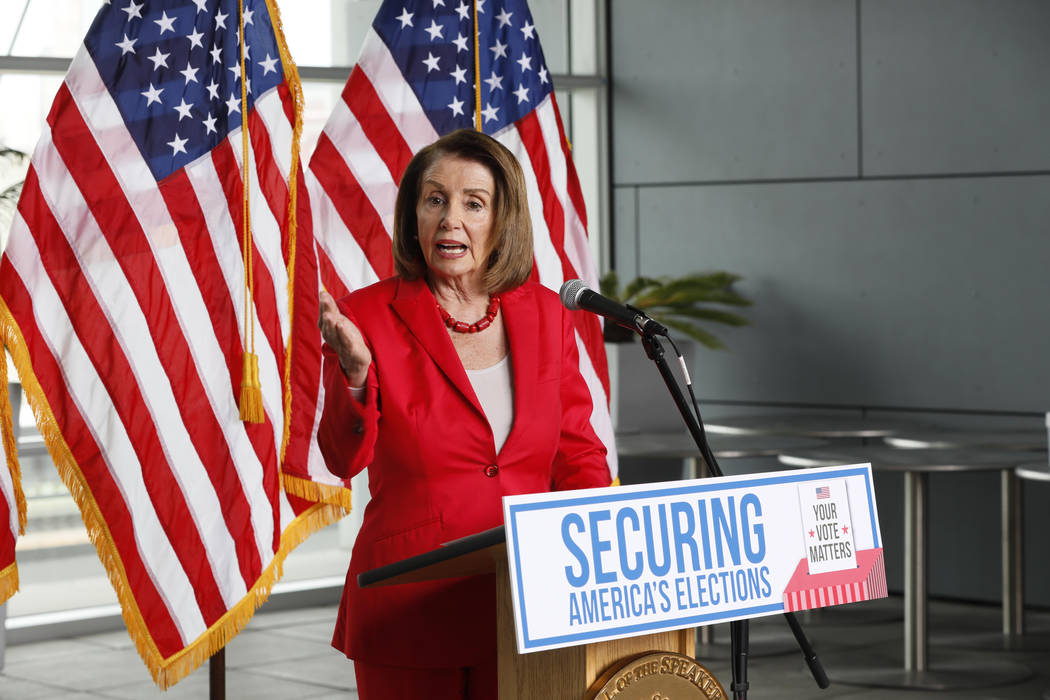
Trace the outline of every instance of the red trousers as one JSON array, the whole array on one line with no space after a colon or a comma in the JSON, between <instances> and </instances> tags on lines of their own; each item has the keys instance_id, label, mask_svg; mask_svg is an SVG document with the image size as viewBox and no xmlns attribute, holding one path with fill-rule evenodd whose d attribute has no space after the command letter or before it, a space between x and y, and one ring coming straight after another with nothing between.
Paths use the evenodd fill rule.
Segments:
<instances>
[{"instance_id":1,"label":"red trousers","mask_svg":"<svg viewBox=\"0 0 1050 700\"><path fill-rule=\"evenodd\" d=\"M412 668L376 665L354 660L359 700L386 700L424 698L428 700L496 700L498 696L498 680L495 660L485 666L453 668Z\"/></svg>"}]
</instances>

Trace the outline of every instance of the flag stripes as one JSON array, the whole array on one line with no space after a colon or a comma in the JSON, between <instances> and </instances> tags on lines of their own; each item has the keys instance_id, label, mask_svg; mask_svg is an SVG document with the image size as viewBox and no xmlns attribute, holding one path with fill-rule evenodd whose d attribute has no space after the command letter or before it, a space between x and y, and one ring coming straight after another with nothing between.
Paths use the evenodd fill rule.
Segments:
<instances>
[{"instance_id":1,"label":"flag stripes","mask_svg":"<svg viewBox=\"0 0 1050 700\"><path fill-rule=\"evenodd\" d=\"M353 165L333 143L326 133L321 133L311 161L310 169L327 195L326 199L319 200L318 204L329 204L334 207L337 216L327 215L326 220L340 222L336 230L323 231L324 247L330 249L334 246L327 242L340 237L351 236L367 261L376 279L389 276L393 270L391 251L391 228L382 219L380 213L385 201L376 202L369 196L354 170ZM344 286L352 289L361 286L345 276L354 271L348 270L338 275ZM388 184L387 199L396 195L396 186L392 180ZM366 158L370 155L365 144L349 144L358 146ZM340 258L329 256L338 269L342 267ZM377 188L373 187L372 194L378 195ZM373 164L382 162L375 158ZM355 160L361 160L360 153Z\"/></svg>"},{"instance_id":2,"label":"flag stripes","mask_svg":"<svg viewBox=\"0 0 1050 700\"><path fill-rule=\"evenodd\" d=\"M340 96L361 129L368 142L378 146L377 155L385 162L387 172L396 179L405 169L414 153L405 141L387 110L383 107L375 90L362 71L353 70ZM333 116L341 112L341 105L337 104ZM339 129L338 125L333 122L333 129Z\"/></svg>"},{"instance_id":3,"label":"flag stripes","mask_svg":"<svg viewBox=\"0 0 1050 700\"><path fill-rule=\"evenodd\" d=\"M26 503L21 488L14 427L17 418L9 402L0 400L0 605L16 592L19 585L18 571L15 555L16 537L24 533L26 517ZM6 388L9 380L8 375L7 357L0 342L0 383Z\"/></svg>"},{"instance_id":4,"label":"flag stripes","mask_svg":"<svg viewBox=\"0 0 1050 700\"><path fill-rule=\"evenodd\" d=\"M143 318L136 318L131 307L122 310L122 324L111 333L99 332L109 328L108 314L97 300L129 295L131 291L112 288L125 279L114 262L96 262L81 269L76 259L88 251L73 251L56 219L40 212L44 198L34 165L27 176L20 205L24 218L27 208L37 209L33 238L48 245L37 250L57 301L65 310L75 338L65 337L62 346L67 352L72 341L78 343L100 384L93 390L113 398L112 408L102 415L118 418L127 435L134 461L143 478L146 498L182 567L196 584L194 594L205 615L212 608L216 616L222 615L210 601L220 601L217 584L207 566L208 555L197 529L184 527L213 504L194 504L191 497L200 491L186 483L189 502L169 496L183 489L170 470L151 457L155 455L197 454L181 430L161 433L155 425L172 420L173 397L164 395L160 381L143 387L142 377L164 371L156 357L148 357L153 349L148 343L135 341L150 337ZM67 212L79 194L71 181L62 182L54 172L50 201L62 201ZM45 147L34 153L34 160L46 169L50 162L44 155L51 150ZM97 244L100 238L81 221L77 225L88 234L80 238ZM69 375L67 381L74 385L78 378ZM95 254L107 255L95 245ZM181 478L191 479L188 468ZM122 345L131 344L126 353ZM80 211L89 220L86 209ZM156 365L146 369L144 363ZM126 381L135 376L139 381Z\"/></svg>"},{"instance_id":5,"label":"flag stripes","mask_svg":"<svg viewBox=\"0 0 1050 700\"><path fill-rule=\"evenodd\" d=\"M13 357L53 459L74 496L120 600L133 640L160 686L173 684L223 645L246 623L278 576L281 561L308 533L337 519L346 510L323 504L308 486L314 478L332 504L348 501L345 484L326 473L313 439L319 414L320 344L316 326L318 271L305 186L300 188L295 212L289 174L304 182L297 158L297 86L262 74L292 65L287 59L249 63L253 85L267 85L246 104L208 97L188 80L156 80L158 105L125 88L115 99L112 85L133 85L145 59L135 53L115 56L105 32L129 30L143 42L185 42L184 37L154 39L117 8L105 6L78 54L56 98L30 168L0 271L0 332ZM253 334L259 362L264 423L243 424L238 409L243 353ZM244 0L255 12L253 48L274 42L265 1ZM248 301L255 316L244 338L246 272L241 251L244 242L251 246L254 293ZM179 161L180 144L214 131L216 112L223 131L193 157ZM192 104L187 122L169 116L184 81ZM249 171L251 239L243 241L244 170ZM137 102L146 106L134 119L157 119L156 128L129 125L125 110ZM155 132L174 128L174 141L158 153ZM187 34L198 25L197 12L178 14ZM231 27L214 41L227 49L238 42ZM241 146L241 110L250 136L246 162ZM229 71L213 52L215 75L229 81ZM292 494L283 490L282 475L300 482ZM162 0L146 10L159 13L176 5ZM142 75L152 81L155 69L147 63ZM213 18L204 13L199 27L211 27Z\"/></svg>"},{"instance_id":6,"label":"flag stripes","mask_svg":"<svg viewBox=\"0 0 1050 700\"><path fill-rule=\"evenodd\" d=\"M196 373L180 373L176 368L194 363L184 337L167 329L182 326L164 290L162 273L149 249L149 244L126 203L110 195L119 188L101 155L80 140L91 137L81 132L74 111L68 111L63 130L54 133L57 154L73 166L69 173L75 182L61 184L53 201L61 201L68 212L79 193L87 197L84 221L74 228L81 233L77 241L91 241L97 252L120 265L86 265L81 269L98 290L98 300L138 298L141 308L151 307L149 315L134 314L134 305L106 310L93 308L96 297L90 289L70 290L77 300L70 317L84 329L77 332L87 345L103 340L92 338L116 312L124 314L114 336L94 356L96 367L107 361L122 368L127 362L127 372L110 373L112 386L121 376L138 378L138 382L120 382L120 387L111 386L111 394L121 390L127 398L117 404L144 466L149 469L151 454L179 455L180 470L155 469L146 481L156 492L154 500L169 501L162 496L170 489L181 488L188 496L189 512L174 511L163 521L170 537L182 530L188 515L201 531L213 530L207 521L223 513L230 517L246 508L240 489L224 491L222 463L202 463L194 457L225 452L225 441ZM195 543L180 558L199 582L199 601L203 606L212 594L209 572L225 562L250 567L256 553L243 552L241 558L222 550L205 560L206 551ZM217 615L243 594L243 586L232 588L224 584L225 576L215 583L223 590L222 600L217 600ZM245 524L235 521L226 529L216 529L215 548L234 546L228 531L240 532ZM73 269L85 251L68 251L68 259L41 262L52 269ZM63 229L39 231L37 238L60 242ZM37 150L36 158L45 173L50 171L46 148ZM168 429L159 431L141 419L148 414ZM66 109L61 88L55 103L56 110ZM145 378L167 376L168 385ZM230 502L217 502L216 493L225 494ZM180 408L194 419L180 420ZM241 538L240 546L254 549L247 539ZM111 245L111 251L101 250L103 239ZM249 569L243 572L251 579L259 573ZM99 231L89 225L92 218L99 223ZM60 168L54 168L54 177L61 176ZM55 253L65 253L57 243ZM125 361L121 346L128 348Z\"/></svg>"},{"instance_id":7,"label":"flag stripes","mask_svg":"<svg viewBox=\"0 0 1050 700\"><path fill-rule=\"evenodd\" d=\"M451 11L426 3L406 2L395 9L385 3L366 35L359 59L320 137L309 166L319 264L324 285L337 297L392 274L390 242L397 185L411 155L440 136L429 116L451 99L441 90L461 84L448 65L432 75L428 68L424 78L438 86L433 91L412 81L421 79L413 60L424 55L419 46L432 47L439 63L454 54L458 71L460 49L409 34L433 16L451 34ZM538 63L527 69L528 57L512 61L537 76L535 87L546 87L522 117L495 130L485 129L515 155L524 169L533 230L535 275L543 285L557 291L566 279L581 277L589 286L597 286L597 275L588 244L582 192L571 159L557 107L537 45L525 50ZM592 395L592 428L606 446L611 475L616 476L616 451L608 405L608 371L599 319L583 312L573 314L580 353L580 367ZM532 88L513 91L509 84L500 90L493 81L485 106L501 114L515 111ZM533 34L525 3L504 3L504 9L520 23L511 32L515 41ZM486 52L503 24L494 20L481 23L480 50ZM504 70L502 65L483 57L483 72ZM410 16L410 22L381 23L398 12ZM525 73L507 68L506 79L524 79ZM388 45L384 37L398 37L399 44ZM426 109L418 95L431 94Z\"/></svg>"},{"instance_id":8,"label":"flag stripes","mask_svg":"<svg viewBox=\"0 0 1050 700\"><path fill-rule=\"evenodd\" d=\"M438 138L439 134L430 121L418 99L405 79L401 68L380 36L371 27L365 37L358 62L354 69L359 69L373 86L381 106L389 115L413 154Z\"/></svg>"},{"instance_id":9,"label":"flag stripes","mask_svg":"<svg viewBox=\"0 0 1050 700\"><path fill-rule=\"evenodd\" d=\"M79 149L87 149L94 142L87 133L84 142L73 141L64 160L84 169L80 178L88 186L93 182L106 182L98 195L106 204L98 206L102 237L120 246L112 253L121 261L124 274L111 275L111 282L124 277L141 282L135 293L136 298L153 300L149 318L153 320L148 335L130 334L132 338L154 337L154 347L168 355L160 360L164 368L185 367L195 363L207 370L212 368L202 360L200 350L212 345L219 329L214 323L207 326L186 321L199 316L203 306L192 285L167 283L167 289L177 288L180 292L169 296L160 285L162 277L169 280L184 278L189 270L188 265L180 265L178 250L166 241L155 261L149 251L149 243L139 228L137 237L129 236L129 227L134 227L142 210L154 212L154 202L140 202L135 212L125 210L113 216L113 208L126 206L126 202L108 195L119 190L121 183L108 179L111 172L100 152L96 163L85 163ZM211 417L210 444L203 444L199 438L194 440L197 449L186 450L185 446L168 454L221 454L226 448L218 427L219 420L208 407L208 399L199 383L201 376L212 377L216 373L209 371L185 375L172 373L172 369L167 372L172 388L180 392L174 402L195 419L185 424L193 431L204 421ZM281 372L273 362L263 387L271 390L264 393L270 400L270 415L280 415L279 385ZM63 133L72 133L69 123L79 124L78 112L63 100L64 87L59 93L53 112L63 109ZM227 399L226 411L234 404L228 400L240 374L238 365L231 371L231 384L212 388L211 396L221 396ZM259 294L266 302L257 314L257 318L274 318L278 310L273 295ZM188 356L190 351L183 342L184 335L169 333L174 326L182 327L186 338L196 339L198 343L192 358ZM157 421L173 428L183 423L177 418L178 408L172 406L168 416ZM219 481L224 462L216 461L210 468L213 483L222 490ZM187 308L178 315L183 321L174 320L175 312L169 308L168 299ZM257 509L261 502L273 502L276 496L275 484L255 505ZM271 445L259 445L255 448L267 451L261 457L272 460L276 453ZM259 568L257 563L244 572L250 581L258 576ZM263 530L269 534L264 546L269 547L275 527L271 521ZM123 183L134 182L135 169L129 167L122 179ZM256 552L247 556L244 566L260 560ZM148 376L164 376L165 370L155 366ZM128 244L136 240L142 245L138 251L128 249ZM283 352L277 340L271 343L273 353ZM260 359L265 371L268 366L263 360L272 358L272 354L262 354ZM157 222L161 231L171 228L171 222ZM231 532L246 532L241 524L235 524ZM105 298L125 298L121 293L107 294ZM240 210L239 186L236 197L231 196ZM95 72L93 64L84 66L85 72ZM109 138L117 140L119 131L112 131ZM235 255L227 266L239 259L239 250ZM257 277L266 273L260 266L256 273ZM189 396L189 385L198 390ZM227 179L239 179L239 172ZM192 410L199 405L204 411ZM142 288L145 284L153 285L147 289ZM243 293L243 281L238 292ZM236 230L231 221L231 232ZM234 328L239 328L239 318Z\"/></svg>"},{"instance_id":10,"label":"flag stripes","mask_svg":"<svg viewBox=\"0 0 1050 700\"><path fill-rule=\"evenodd\" d=\"M20 215L16 215L6 250L2 279L3 296L17 321L28 355L33 358L33 373L47 398L52 414L62 416L63 445L67 445L78 470L71 471L61 455L52 454L66 481L74 495L91 497L92 493L120 494L121 498L91 498L92 507L99 512L101 522L107 523L105 537L120 552L121 569L142 612L159 648L181 648L182 626L189 619L200 634L205 626L194 604L180 614L178 610L169 610L167 600L173 603L192 597L192 589L152 507L134 449L122 425L111 418L117 414L89 357L73 336L72 326L65 309L47 275L35 264L40 254ZM163 598L154 585L160 570L171 572ZM18 370L28 397L33 395L26 372ZM60 366L51 348L66 348ZM47 438L48 424L39 426Z\"/></svg>"}]
</instances>

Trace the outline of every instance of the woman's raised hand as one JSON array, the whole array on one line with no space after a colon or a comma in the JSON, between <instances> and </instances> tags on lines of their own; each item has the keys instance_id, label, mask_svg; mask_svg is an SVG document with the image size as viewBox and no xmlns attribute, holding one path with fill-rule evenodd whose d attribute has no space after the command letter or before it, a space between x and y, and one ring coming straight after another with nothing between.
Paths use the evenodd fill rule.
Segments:
<instances>
[{"instance_id":1,"label":"woman's raised hand","mask_svg":"<svg viewBox=\"0 0 1050 700\"><path fill-rule=\"evenodd\" d=\"M341 313L333 297L323 289L320 293L320 311L319 326L324 340L338 355L341 367L352 387L363 387L366 381L368 368L372 361L372 356L363 336L354 323Z\"/></svg>"}]
</instances>

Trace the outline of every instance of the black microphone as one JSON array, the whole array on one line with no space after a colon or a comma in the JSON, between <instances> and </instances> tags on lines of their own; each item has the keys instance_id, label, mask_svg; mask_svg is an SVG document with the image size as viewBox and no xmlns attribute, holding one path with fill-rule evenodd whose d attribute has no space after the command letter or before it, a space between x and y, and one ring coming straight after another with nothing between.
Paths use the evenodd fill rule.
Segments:
<instances>
[{"instance_id":1,"label":"black microphone","mask_svg":"<svg viewBox=\"0 0 1050 700\"><path fill-rule=\"evenodd\" d=\"M635 308L610 299L588 288L581 279L573 279L565 282L560 289L560 297L564 306L571 310L585 310L602 316L614 322L618 325L641 334L660 335L668 335L668 329Z\"/></svg>"}]
</instances>

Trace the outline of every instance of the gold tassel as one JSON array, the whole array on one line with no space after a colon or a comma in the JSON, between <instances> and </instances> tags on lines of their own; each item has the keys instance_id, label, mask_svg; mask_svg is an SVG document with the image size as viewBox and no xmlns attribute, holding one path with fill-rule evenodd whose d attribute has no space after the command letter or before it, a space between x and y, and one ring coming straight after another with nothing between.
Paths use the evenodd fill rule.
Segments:
<instances>
[{"instance_id":1,"label":"gold tassel","mask_svg":"<svg viewBox=\"0 0 1050 700\"><path fill-rule=\"evenodd\" d=\"M243 210L242 223L243 262L245 271L245 298L244 329L245 347L239 408L240 419L245 422L264 423L264 417L257 357L255 353L254 336L255 307L253 302L254 284L251 225L250 220L250 166L246 60L245 55L245 33L243 0L238 1L239 10L240 42L241 93L242 171Z\"/></svg>"},{"instance_id":2,"label":"gold tassel","mask_svg":"<svg viewBox=\"0 0 1050 700\"><path fill-rule=\"evenodd\" d=\"M243 357L241 390L239 406L240 412L240 419L245 422L258 423L264 422L261 388L258 365L258 358L255 353L245 352Z\"/></svg>"}]
</instances>

